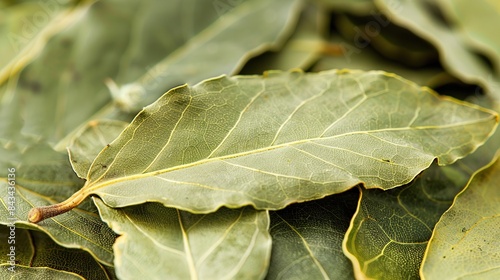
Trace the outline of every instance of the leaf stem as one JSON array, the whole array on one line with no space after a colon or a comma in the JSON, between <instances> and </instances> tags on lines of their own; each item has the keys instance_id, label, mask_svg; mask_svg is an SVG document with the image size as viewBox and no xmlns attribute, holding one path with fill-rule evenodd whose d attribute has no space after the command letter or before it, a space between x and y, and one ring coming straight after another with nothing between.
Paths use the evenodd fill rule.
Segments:
<instances>
[{"instance_id":1,"label":"leaf stem","mask_svg":"<svg viewBox=\"0 0 500 280\"><path fill-rule=\"evenodd\" d=\"M60 203L52 205L45 206L35 207L30 210L28 214L28 221L32 223L37 223L46 219L62 214L71 210L79 205L87 196L83 190L83 188L75 193L70 197L66 200Z\"/></svg>"}]
</instances>

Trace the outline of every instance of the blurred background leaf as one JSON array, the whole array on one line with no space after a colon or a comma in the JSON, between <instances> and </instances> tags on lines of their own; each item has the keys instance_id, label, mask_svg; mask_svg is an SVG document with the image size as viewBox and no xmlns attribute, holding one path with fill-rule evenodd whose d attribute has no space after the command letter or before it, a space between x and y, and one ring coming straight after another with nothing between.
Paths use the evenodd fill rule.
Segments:
<instances>
[{"instance_id":1,"label":"blurred background leaf","mask_svg":"<svg viewBox=\"0 0 500 280\"><path fill-rule=\"evenodd\" d=\"M63 150L76 130L91 119L105 117L130 121L134 114L172 87L188 82L195 83L207 78L225 73L230 74L238 71L249 58L281 44L292 31L300 11L300 0L265 1L261 0L233 1L222 10L212 0L198 1L161 1L157 0L139 1L126 1L106 0L88 4L79 10L78 16L72 16L72 24L68 24L48 40L34 61L25 67L14 81L3 81L12 84L10 94L22 96L23 102L17 104L17 113L23 116L22 132L28 135L43 136L59 150ZM1 106L2 110L13 105L11 99L3 95ZM8 78L14 74L6 69ZM126 85L137 82L133 86Z\"/></svg>"},{"instance_id":2,"label":"blurred background leaf","mask_svg":"<svg viewBox=\"0 0 500 280\"><path fill-rule=\"evenodd\" d=\"M328 14L322 9L315 5L311 5L304 8L300 17L298 24L293 33L279 50L270 51L249 60L239 74L245 75L254 74L261 74L265 71L270 70L281 70L285 71L294 68L299 68L305 70L309 68L318 58L324 47L324 39L328 30Z\"/></svg>"},{"instance_id":3,"label":"blurred background leaf","mask_svg":"<svg viewBox=\"0 0 500 280\"><path fill-rule=\"evenodd\" d=\"M477 84L483 87L487 93L498 99L500 96L500 76L492 70L489 62L484 60L484 55L479 54L471 45L466 44L459 30L443 16L443 12L436 2L424 0L425 1L405 1L375 0L377 7L387 15L394 23L410 30L430 43L435 46L439 53L441 62L444 68L452 74L466 83ZM488 20L482 20L482 24L489 25Z\"/></svg>"},{"instance_id":4,"label":"blurred background leaf","mask_svg":"<svg viewBox=\"0 0 500 280\"><path fill-rule=\"evenodd\" d=\"M82 178L86 178L91 165L95 158L104 147L112 142L125 128L128 124L127 122L102 119L104 120L95 120L88 123L72 138L68 147L68 151L70 162L78 177Z\"/></svg>"}]
</instances>

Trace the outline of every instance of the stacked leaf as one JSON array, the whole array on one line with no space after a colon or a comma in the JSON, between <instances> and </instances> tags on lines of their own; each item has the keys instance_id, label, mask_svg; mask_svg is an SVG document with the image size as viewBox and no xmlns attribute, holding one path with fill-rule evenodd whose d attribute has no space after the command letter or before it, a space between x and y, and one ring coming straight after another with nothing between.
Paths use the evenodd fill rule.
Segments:
<instances>
[{"instance_id":1,"label":"stacked leaf","mask_svg":"<svg viewBox=\"0 0 500 280\"><path fill-rule=\"evenodd\" d=\"M498 278L500 263L496 238L499 194L495 187L500 133L495 131L498 119L499 50L495 30L500 9L494 1L483 0L473 4L463 0L415 1L358 0L276 1L257 0L121 1L26 1L0 1L0 45L4 50L0 56L0 179L2 252L0 278L115 279L389 279ZM439 95L435 91L461 98L478 105Z\"/></svg>"}]
</instances>

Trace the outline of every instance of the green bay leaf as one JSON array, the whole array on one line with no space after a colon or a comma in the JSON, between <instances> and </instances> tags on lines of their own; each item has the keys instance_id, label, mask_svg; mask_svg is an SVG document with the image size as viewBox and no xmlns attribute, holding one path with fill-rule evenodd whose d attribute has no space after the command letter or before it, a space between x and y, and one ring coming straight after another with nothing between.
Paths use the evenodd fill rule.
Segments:
<instances>
[{"instance_id":1,"label":"green bay leaf","mask_svg":"<svg viewBox=\"0 0 500 280\"><path fill-rule=\"evenodd\" d=\"M69 195L82 187L83 181L77 177L71 168L66 155L55 151L46 143L32 143L27 147L20 147L12 142L6 143L0 141L0 191L0 224L7 225L15 222L15 226L44 232L58 244L64 247L81 249L88 252L96 259L106 265L112 265L113 261L112 245L116 236L100 218L94 205L89 201L82 204L74 211L37 224L27 223L26 218L29 210L33 207L39 205L51 205L63 200ZM11 187L9 178L15 178L14 191Z\"/></svg>"},{"instance_id":2,"label":"green bay leaf","mask_svg":"<svg viewBox=\"0 0 500 280\"><path fill-rule=\"evenodd\" d=\"M0 257L0 279L84 279L103 280L116 279L113 268L101 264L88 253L81 250L64 248L55 243L52 239L43 233L19 228L15 228L15 243L9 244L3 241L0 245L3 254ZM9 271L10 266L9 257L5 255L10 252L10 246L14 246L15 259L16 263L13 271ZM10 235L10 228L2 225L0 228L0 237L7 242L7 236Z\"/></svg>"},{"instance_id":3,"label":"green bay leaf","mask_svg":"<svg viewBox=\"0 0 500 280\"><path fill-rule=\"evenodd\" d=\"M12 280L35 279L47 279L70 280L84 280L86 279L76 273L45 267L31 267L18 265L12 274L6 270L10 268L10 266L5 264L0 264L0 269L3 271L1 272L6 274L7 279Z\"/></svg>"},{"instance_id":4,"label":"green bay leaf","mask_svg":"<svg viewBox=\"0 0 500 280\"><path fill-rule=\"evenodd\" d=\"M468 45L472 46L477 49L487 57L492 63L497 76L500 72L500 39L497 35L496 28L500 22L500 2L493 0L483 0L475 2L460 0L441 0L437 3L442 7L443 12L453 23L457 25L461 34L467 41ZM498 83L495 88L498 92Z\"/></svg>"},{"instance_id":5,"label":"green bay leaf","mask_svg":"<svg viewBox=\"0 0 500 280\"><path fill-rule=\"evenodd\" d=\"M96 120L88 123L73 137L67 150L68 150L71 165L80 178L85 178L92 163L95 158L104 147L115 139L129 123L113 120L103 120Z\"/></svg>"},{"instance_id":6,"label":"green bay leaf","mask_svg":"<svg viewBox=\"0 0 500 280\"><path fill-rule=\"evenodd\" d=\"M88 7L93 1L83 1L79 2L73 1L48 1L44 2L34 1L26 1L23 3L16 1L15 5L0 9L0 34L2 38L0 41L0 49L2 49L0 56L0 85L20 71L36 58L50 38L68 26L75 22L79 17Z\"/></svg>"},{"instance_id":7,"label":"green bay leaf","mask_svg":"<svg viewBox=\"0 0 500 280\"><path fill-rule=\"evenodd\" d=\"M312 64L315 63L324 48L324 37L327 32L328 22L328 18L325 10L315 5L310 5L303 10L296 28L290 37L280 49L265 53L248 61L239 73L244 75L253 74L259 74L269 69L286 71L292 69L299 68L305 70L311 67Z\"/></svg>"},{"instance_id":8,"label":"green bay leaf","mask_svg":"<svg viewBox=\"0 0 500 280\"><path fill-rule=\"evenodd\" d=\"M445 1L436 1L436 3L429 1L403 1L375 0L374 2L380 10L396 24L408 29L430 43L438 50L443 67L453 75L457 77L466 83L473 83L478 84L484 88L486 92L497 99L499 98L500 90L500 77L497 73L493 73L486 61L477 54L474 50L476 46L467 42L457 28L450 26L439 17L440 12L448 13L446 10L441 10L438 4Z\"/></svg>"},{"instance_id":9,"label":"green bay leaf","mask_svg":"<svg viewBox=\"0 0 500 280\"><path fill-rule=\"evenodd\" d=\"M270 230L273 240L273 245L270 266L266 279L354 279L352 265L342 251L342 241L347 230L351 219L355 211L360 192L356 189L344 193L326 197L319 200L291 205L282 210L271 212L271 225Z\"/></svg>"},{"instance_id":10,"label":"green bay leaf","mask_svg":"<svg viewBox=\"0 0 500 280\"><path fill-rule=\"evenodd\" d=\"M259 209L280 209L291 203L321 198L328 195L345 191L360 183L369 188L390 189L408 183L436 159L440 165L450 164L472 152L488 138L498 123L496 113L455 99L443 97L397 76L377 71L371 72L335 70L319 73L285 72L269 72L262 76L215 77L192 87L182 86L168 92L156 102L142 110L116 140L102 150L91 166L85 186L64 204L80 201L90 194L98 194L110 207L119 207L153 201L197 213L213 212L221 206L236 207L252 205Z\"/></svg>"},{"instance_id":11,"label":"green bay leaf","mask_svg":"<svg viewBox=\"0 0 500 280\"><path fill-rule=\"evenodd\" d=\"M425 254L421 269L422 279L497 279L500 275L500 242L498 236L500 229L500 190L498 186L500 166L497 156L489 165L475 173L465 189L457 195L451 207L442 216L435 228Z\"/></svg>"},{"instance_id":12,"label":"green bay leaf","mask_svg":"<svg viewBox=\"0 0 500 280\"><path fill-rule=\"evenodd\" d=\"M280 45L291 33L300 11L300 0L279 0L273 1L261 0L233 1L220 10L216 1L183 0L179 1L147 0L141 1L119 0L103 0L99 1L86 1L65 13L64 22L58 21L56 16L47 18L49 26L54 25L58 28L38 44L36 51L31 51L12 63L20 69L12 70L10 66L0 65L4 74L0 73L0 83L9 84L10 89L8 94L21 96L22 102L17 109L25 121L19 129L26 134L45 138L59 150L63 150L76 132L87 122L104 117L113 119L130 121L136 113L173 87L185 83L197 83L204 79L218 75L235 73L252 57ZM0 107L2 111L17 104L1 96ZM44 14L43 5L37 5L39 10L35 14Z\"/></svg>"},{"instance_id":13,"label":"green bay leaf","mask_svg":"<svg viewBox=\"0 0 500 280\"><path fill-rule=\"evenodd\" d=\"M426 170L412 183L396 189L386 191L362 189L361 199L344 241L344 250L353 263L355 277L362 279L417 279L419 267L434 226L440 217L451 204L454 197L465 185L465 180L457 180L448 176L450 172L443 168L452 168L457 172L463 171L458 163L450 166L442 167L435 165Z\"/></svg>"},{"instance_id":14,"label":"green bay leaf","mask_svg":"<svg viewBox=\"0 0 500 280\"><path fill-rule=\"evenodd\" d=\"M443 214L451 205L455 197L465 186L470 177L478 170L488 164L494 156L491 152L497 150L500 137L500 131L496 131L486 142L472 154L450 165L440 167L433 165L421 174L410 184L400 188L383 192L378 190L362 190L362 197L345 240L345 249L354 265L356 274L364 277L373 278L410 279L419 277L419 269L434 228ZM470 258L469 253L464 253L461 257Z\"/></svg>"},{"instance_id":15,"label":"green bay leaf","mask_svg":"<svg viewBox=\"0 0 500 280\"><path fill-rule=\"evenodd\" d=\"M222 208L217 212L205 215L197 215L171 208L166 208L157 203L150 203L118 209L110 208L97 198L95 202L103 219L120 235L114 246L115 256L115 268L119 279L165 279L166 275L170 279L263 279L267 272L271 248L271 238L268 232L269 226L269 216L267 211L258 211L250 207L235 209Z\"/></svg>"}]
</instances>

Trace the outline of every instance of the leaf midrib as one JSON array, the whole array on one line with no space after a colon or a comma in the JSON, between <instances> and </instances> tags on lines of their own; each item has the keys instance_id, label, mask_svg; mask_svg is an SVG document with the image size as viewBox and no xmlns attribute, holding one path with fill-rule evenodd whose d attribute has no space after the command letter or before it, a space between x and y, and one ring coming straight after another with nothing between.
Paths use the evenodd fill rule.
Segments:
<instances>
[{"instance_id":1,"label":"leaf midrib","mask_svg":"<svg viewBox=\"0 0 500 280\"><path fill-rule=\"evenodd\" d=\"M439 126L422 126L412 127L388 128L366 131L361 131L349 132L337 135L326 137L318 137L305 139L284 143L278 145L265 147L249 151L212 158L207 158L193 162L176 166L140 174L135 174L107 180L101 182L100 179L108 172L106 172L95 181L88 180L83 189L89 194L98 189L124 181L156 176L161 174L188 168L211 162L219 161L270 151L277 149L318 140L331 139L352 135L361 134L369 134L379 132L404 131L407 130L427 130L449 128L459 127L486 122L496 118L496 114L482 119ZM392 145L403 146L396 143L392 143L385 140ZM408 148L414 148L410 146L404 146Z\"/></svg>"}]
</instances>

